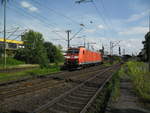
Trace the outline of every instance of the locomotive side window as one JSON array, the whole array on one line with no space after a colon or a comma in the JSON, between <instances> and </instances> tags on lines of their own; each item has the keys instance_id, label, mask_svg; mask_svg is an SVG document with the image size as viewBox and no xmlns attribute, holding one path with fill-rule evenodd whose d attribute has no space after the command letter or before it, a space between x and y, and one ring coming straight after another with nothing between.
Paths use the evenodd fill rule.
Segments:
<instances>
[{"instance_id":1,"label":"locomotive side window","mask_svg":"<svg viewBox=\"0 0 150 113\"><path fill-rule=\"evenodd\" d=\"M70 49L66 52L72 54L78 54L79 52L79 50L77 49Z\"/></svg>"},{"instance_id":2,"label":"locomotive side window","mask_svg":"<svg viewBox=\"0 0 150 113\"><path fill-rule=\"evenodd\" d=\"M84 49L83 51L83 55L85 53Z\"/></svg>"}]
</instances>

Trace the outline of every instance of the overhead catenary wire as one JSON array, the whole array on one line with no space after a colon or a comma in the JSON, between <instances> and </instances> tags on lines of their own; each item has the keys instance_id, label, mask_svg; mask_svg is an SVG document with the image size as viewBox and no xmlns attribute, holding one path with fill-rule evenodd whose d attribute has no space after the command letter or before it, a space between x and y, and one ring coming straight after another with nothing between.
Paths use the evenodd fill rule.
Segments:
<instances>
[{"instance_id":1,"label":"overhead catenary wire","mask_svg":"<svg viewBox=\"0 0 150 113\"><path fill-rule=\"evenodd\" d=\"M79 25L84 27L86 30L86 27L82 24L77 22L71 18L61 13L50 8L45 6L45 7L51 11L52 11L58 14L59 15L64 16L62 17L66 17L66 19L68 19L73 22ZM35 3L41 6L40 2L35 0L33 0ZM38 13L38 15L39 15L39 14ZM57 34L56 33L56 35L57 35Z\"/></svg>"},{"instance_id":2,"label":"overhead catenary wire","mask_svg":"<svg viewBox=\"0 0 150 113\"><path fill-rule=\"evenodd\" d=\"M8 37L7 35L7 39L8 39L19 30L19 27L17 27Z\"/></svg>"},{"instance_id":3,"label":"overhead catenary wire","mask_svg":"<svg viewBox=\"0 0 150 113\"><path fill-rule=\"evenodd\" d=\"M23 9L17 7L14 7L10 9L16 10L15 11L23 16L28 17L39 20L37 22L41 24L45 24L43 25L47 26L48 29L54 29L52 28L56 26L47 22L48 21L45 17L44 19L43 16L40 16L40 17L36 15L32 15L29 13L28 13ZM58 36L58 34L56 32L52 32L51 30L48 30L55 34ZM30 28L29 27L28 25L28 28L29 29L32 29ZM18 11L18 9L19 9L19 10ZM23 12L20 12L21 11ZM60 36L61 35L59 35L59 36Z\"/></svg>"},{"instance_id":4,"label":"overhead catenary wire","mask_svg":"<svg viewBox=\"0 0 150 113\"><path fill-rule=\"evenodd\" d=\"M54 31L50 31L52 32L58 36L64 39L65 41L66 39L65 38L56 32ZM43 21L42 22L48 27L52 27L50 26L49 25L47 22ZM31 16L33 19L34 17L29 14L27 14L27 13L23 11L23 12L29 16ZM41 22L41 17L40 20ZM37 16L37 18L38 18L38 17Z\"/></svg>"},{"instance_id":5,"label":"overhead catenary wire","mask_svg":"<svg viewBox=\"0 0 150 113\"><path fill-rule=\"evenodd\" d=\"M84 24L79 23L72 19L73 18L68 17L65 15L54 10L49 8L50 7L45 7L48 9L58 14L59 15L63 16L64 17L77 24L83 27L85 27ZM82 32L80 31L84 29L82 27L78 32L74 34L70 40L72 40L72 38L73 38L80 32ZM57 35L63 38L64 38L64 37L57 33L58 32L52 31L53 32ZM39 5L41 6L42 5L38 2L34 0L33 1L35 2Z\"/></svg>"},{"instance_id":6,"label":"overhead catenary wire","mask_svg":"<svg viewBox=\"0 0 150 113\"><path fill-rule=\"evenodd\" d=\"M95 3L94 0L90 3L92 3L97 13L104 23L107 28L110 29L112 29L110 27L103 16L103 15L98 8Z\"/></svg>"},{"instance_id":7,"label":"overhead catenary wire","mask_svg":"<svg viewBox=\"0 0 150 113\"><path fill-rule=\"evenodd\" d=\"M103 15L104 13L104 15L111 25L112 25L112 21L111 20L108 16L108 12L104 4L104 1L103 0L99 0L104 12Z\"/></svg>"},{"instance_id":8,"label":"overhead catenary wire","mask_svg":"<svg viewBox=\"0 0 150 113\"><path fill-rule=\"evenodd\" d=\"M110 29L117 34L116 30L113 28L113 24L111 20L112 19L110 19L108 14L109 14L106 7L105 8L104 1L103 0L99 0L104 12L105 13L103 13L105 18L107 19L109 24L110 24Z\"/></svg>"},{"instance_id":9,"label":"overhead catenary wire","mask_svg":"<svg viewBox=\"0 0 150 113\"><path fill-rule=\"evenodd\" d=\"M55 27L54 25L48 23L48 21L45 17L44 19L42 15L41 14L39 19L39 13L38 16L34 14L35 15L30 15L32 14L28 13L23 9L16 7L15 6L16 11L22 11L22 14L25 16L27 16L31 18L36 18L37 19L42 23L48 27L48 28ZM58 36L64 39L64 37L57 33L58 32L52 31L50 32L52 32ZM17 10L18 9L20 10Z\"/></svg>"},{"instance_id":10,"label":"overhead catenary wire","mask_svg":"<svg viewBox=\"0 0 150 113\"><path fill-rule=\"evenodd\" d=\"M71 41L77 34L78 36L78 32L79 34L83 29L84 28L80 28L80 30L73 35L70 39Z\"/></svg>"},{"instance_id":11,"label":"overhead catenary wire","mask_svg":"<svg viewBox=\"0 0 150 113\"><path fill-rule=\"evenodd\" d=\"M40 20L42 21L42 23L44 23L45 24L46 23L46 25L48 24L49 26L51 26L51 27L55 27L55 25L54 24L50 24L48 19L45 17L41 15L38 13L38 16L36 18L39 19L39 16L40 16ZM63 36L54 31L51 31L52 33L55 33L58 36L62 38ZM83 24L80 24L80 26L85 27ZM30 15L31 16L33 17L34 16L35 17L35 15ZM22 11L27 14L25 11ZM44 20L41 20L41 19L44 19ZM41 6L41 5L40 5ZM19 9L20 9L20 8ZM23 10L23 9L22 9ZM29 15L29 14L28 14ZM62 15L63 15L63 14ZM65 15L64 15L65 16ZM67 16L66 16L67 17ZM79 24L79 23L78 24Z\"/></svg>"},{"instance_id":12,"label":"overhead catenary wire","mask_svg":"<svg viewBox=\"0 0 150 113\"><path fill-rule=\"evenodd\" d=\"M58 36L59 33L54 32L50 31L55 27L57 26L55 25L50 23L50 22L47 17L43 16L44 15L36 12L32 13L31 13L27 10L24 9L26 8L19 8L21 7L17 6L17 3L15 6L12 6L16 8L14 9L18 11L16 12L18 12L25 17L28 17L33 18L37 20L38 20L39 25L40 24L44 24L43 25L47 26L48 29L52 29L50 30L48 30ZM31 27L27 25L26 25L29 29L33 28ZM81 24L80 23L76 23L77 24L81 26ZM59 35L59 37L63 38L62 37L62 36ZM72 19L71 17L70 19Z\"/></svg>"},{"instance_id":13,"label":"overhead catenary wire","mask_svg":"<svg viewBox=\"0 0 150 113\"><path fill-rule=\"evenodd\" d=\"M39 13L35 12L32 12L32 13L26 10L24 9L26 8L21 8L16 5L19 3L15 2L17 4L12 7L9 8L13 8L18 9L15 11L19 11L17 12L22 11L20 14L24 13L24 15L27 15L34 19L36 19L40 21L41 23L45 23L52 27L55 27L55 25L51 23L50 24L50 20L48 20L48 18L44 16Z\"/></svg>"},{"instance_id":14,"label":"overhead catenary wire","mask_svg":"<svg viewBox=\"0 0 150 113\"><path fill-rule=\"evenodd\" d=\"M61 16L70 21L73 23L77 24L78 25L82 24L78 22L77 21L70 17L65 15L65 14L59 12L49 7L45 6L43 7L45 7L50 11L60 16ZM39 1L35 0L33 0L33 2L39 5L40 7L41 5L41 3Z\"/></svg>"}]
</instances>

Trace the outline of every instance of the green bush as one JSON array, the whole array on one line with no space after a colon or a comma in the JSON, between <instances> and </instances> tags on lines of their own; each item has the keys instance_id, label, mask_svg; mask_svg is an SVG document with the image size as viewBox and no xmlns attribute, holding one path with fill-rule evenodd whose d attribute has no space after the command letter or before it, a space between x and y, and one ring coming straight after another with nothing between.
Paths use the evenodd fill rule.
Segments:
<instances>
[{"instance_id":1,"label":"green bush","mask_svg":"<svg viewBox=\"0 0 150 113\"><path fill-rule=\"evenodd\" d=\"M148 67L145 63L141 62L129 61L131 62L127 62L128 70L128 74L130 77L134 85L136 92L141 98L142 99L145 101L150 101L150 73L148 72L148 68L146 67Z\"/></svg>"},{"instance_id":2,"label":"green bush","mask_svg":"<svg viewBox=\"0 0 150 113\"><path fill-rule=\"evenodd\" d=\"M10 81L15 80L16 80L26 77L24 78L28 77L27 78L40 76L43 75L41 76L46 76L52 73L55 73L60 71L60 70L59 66L54 65L52 66L48 67L50 68L41 68L43 69L39 68L38 68L30 70L26 70L13 73L9 74L11 73L1 73L0 76L0 82L4 82L8 81L12 80Z\"/></svg>"},{"instance_id":3,"label":"green bush","mask_svg":"<svg viewBox=\"0 0 150 113\"><path fill-rule=\"evenodd\" d=\"M6 64L7 62L7 66L11 66L15 65L24 64L24 62L20 61L10 57L7 57L6 62L7 60ZM2 66L4 62L4 58L0 58L0 66Z\"/></svg>"}]
</instances>

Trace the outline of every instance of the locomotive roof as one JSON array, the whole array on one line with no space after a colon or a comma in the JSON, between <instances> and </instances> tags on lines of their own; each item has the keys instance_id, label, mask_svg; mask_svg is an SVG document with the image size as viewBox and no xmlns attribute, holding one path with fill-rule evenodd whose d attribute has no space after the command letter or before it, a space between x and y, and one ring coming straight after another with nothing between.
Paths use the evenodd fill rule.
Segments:
<instances>
[{"instance_id":1,"label":"locomotive roof","mask_svg":"<svg viewBox=\"0 0 150 113\"><path fill-rule=\"evenodd\" d=\"M84 46L79 46L81 47L71 47L67 50L76 49L84 49L88 51L99 53L100 53L102 52L94 51L90 50L85 48Z\"/></svg>"},{"instance_id":2,"label":"locomotive roof","mask_svg":"<svg viewBox=\"0 0 150 113\"><path fill-rule=\"evenodd\" d=\"M85 50L85 47L71 47L68 49L77 49L84 48Z\"/></svg>"}]
</instances>

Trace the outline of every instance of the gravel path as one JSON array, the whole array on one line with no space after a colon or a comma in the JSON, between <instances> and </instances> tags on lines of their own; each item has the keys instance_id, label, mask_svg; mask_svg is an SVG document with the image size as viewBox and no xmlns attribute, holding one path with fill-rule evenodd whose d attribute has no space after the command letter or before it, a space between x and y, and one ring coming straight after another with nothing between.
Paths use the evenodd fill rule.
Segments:
<instances>
[{"instance_id":1,"label":"gravel path","mask_svg":"<svg viewBox=\"0 0 150 113\"><path fill-rule=\"evenodd\" d=\"M120 91L121 95L118 100L117 102L113 103L110 102L110 103L107 108L106 111L106 113L150 113L150 111L146 109L143 108L140 103L137 96L135 95L131 81L127 78L123 78L122 80L121 78Z\"/></svg>"}]
</instances>

